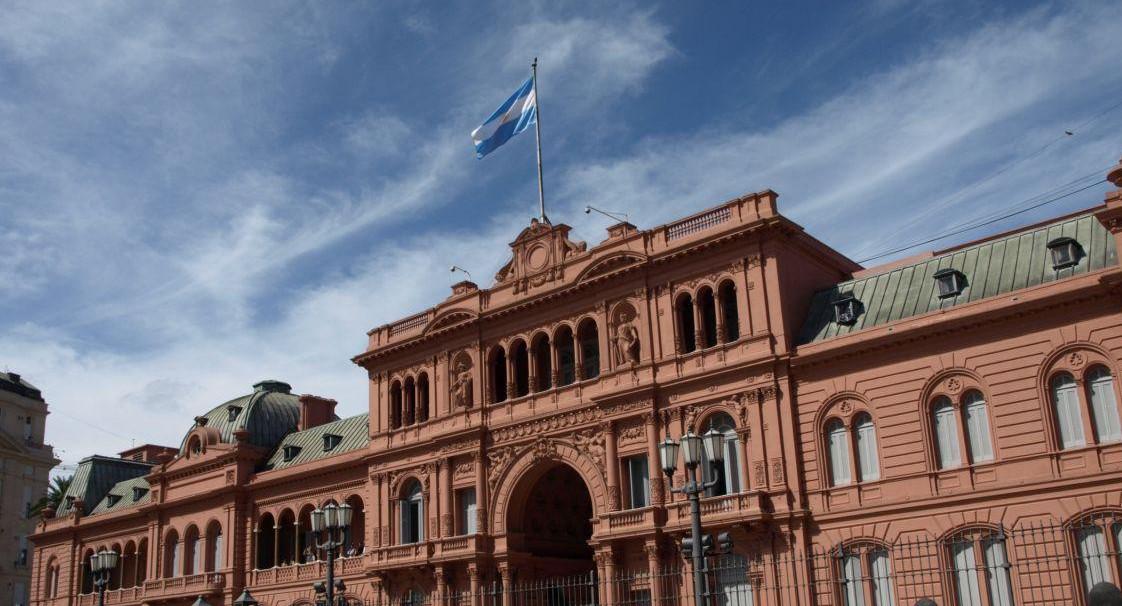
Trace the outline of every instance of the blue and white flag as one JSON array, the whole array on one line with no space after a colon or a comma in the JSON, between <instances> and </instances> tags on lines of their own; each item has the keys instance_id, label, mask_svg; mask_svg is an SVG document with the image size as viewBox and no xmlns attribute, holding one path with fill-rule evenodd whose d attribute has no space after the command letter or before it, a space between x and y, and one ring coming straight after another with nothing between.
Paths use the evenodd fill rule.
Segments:
<instances>
[{"instance_id":1,"label":"blue and white flag","mask_svg":"<svg viewBox=\"0 0 1122 606\"><path fill-rule=\"evenodd\" d=\"M472 132L477 157L482 158L536 122L536 95L533 84L533 78L530 78L483 123Z\"/></svg>"}]
</instances>

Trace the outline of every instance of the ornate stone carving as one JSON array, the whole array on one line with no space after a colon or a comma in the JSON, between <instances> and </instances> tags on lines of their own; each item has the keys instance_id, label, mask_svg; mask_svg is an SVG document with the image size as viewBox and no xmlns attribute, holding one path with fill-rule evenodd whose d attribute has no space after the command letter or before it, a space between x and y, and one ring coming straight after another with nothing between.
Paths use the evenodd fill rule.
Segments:
<instances>
[{"instance_id":1,"label":"ornate stone carving","mask_svg":"<svg viewBox=\"0 0 1122 606\"><path fill-rule=\"evenodd\" d=\"M532 447L532 453L531 457L534 462L545 460L557 459L558 455L556 449L556 445L554 441L540 436L534 443Z\"/></svg>"},{"instance_id":2,"label":"ornate stone carving","mask_svg":"<svg viewBox=\"0 0 1122 606\"><path fill-rule=\"evenodd\" d=\"M573 444L576 449L592 457L602 471L605 469L605 439L602 431L597 427L577 431L569 436Z\"/></svg>"},{"instance_id":3,"label":"ornate stone carving","mask_svg":"<svg viewBox=\"0 0 1122 606\"><path fill-rule=\"evenodd\" d=\"M952 394L956 394L960 392L962 388L962 382L957 378L952 377L946 381L946 389L948 393Z\"/></svg>"},{"instance_id":4,"label":"ornate stone carving","mask_svg":"<svg viewBox=\"0 0 1122 606\"><path fill-rule=\"evenodd\" d=\"M474 476L476 468L474 460L469 459L465 461L461 461L454 464L453 479L462 479Z\"/></svg>"},{"instance_id":5,"label":"ornate stone carving","mask_svg":"<svg viewBox=\"0 0 1122 606\"><path fill-rule=\"evenodd\" d=\"M489 466L488 473L488 484L493 489L499 477L506 467L514 457L514 448L509 446L489 450L488 455Z\"/></svg>"},{"instance_id":6,"label":"ornate stone carving","mask_svg":"<svg viewBox=\"0 0 1122 606\"><path fill-rule=\"evenodd\" d=\"M453 521L451 513L442 513L441 516L441 536L451 536L452 532L452 523Z\"/></svg>"},{"instance_id":7,"label":"ornate stone carving","mask_svg":"<svg viewBox=\"0 0 1122 606\"><path fill-rule=\"evenodd\" d=\"M609 486L608 490L609 510L616 511L620 509L621 505L621 501L620 488L617 486Z\"/></svg>"},{"instance_id":8,"label":"ornate stone carving","mask_svg":"<svg viewBox=\"0 0 1122 606\"><path fill-rule=\"evenodd\" d=\"M841 403L839 407L839 411L844 415L848 416L853 410L853 404L850 400L846 400Z\"/></svg>"},{"instance_id":9,"label":"ornate stone carving","mask_svg":"<svg viewBox=\"0 0 1122 606\"><path fill-rule=\"evenodd\" d=\"M1080 352L1072 352L1068 357L1068 363L1072 368L1077 369L1082 368L1086 363L1086 358L1084 354Z\"/></svg>"},{"instance_id":10,"label":"ornate stone carving","mask_svg":"<svg viewBox=\"0 0 1122 606\"><path fill-rule=\"evenodd\" d=\"M637 442L642 442L646 436L646 428L644 423L637 424L623 427L618 434L618 438L621 445L631 444Z\"/></svg>"},{"instance_id":11,"label":"ornate stone carving","mask_svg":"<svg viewBox=\"0 0 1122 606\"><path fill-rule=\"evenodd\" d=\"M451 383L452 400L455 408L468 409L473 406L473 386L474 380L470 358L465 352L461 352L456 358L453 368Z\"/></svg>"},{"instance_id":12,"label":"ornate stone carving","mask_svg":"<svg viewBox=\"0 0 1122 606\"><path fill-rule=\"evenodd\" d=\"M764 486L766 483L766 471L764 461L756 461L754 464L754 474L756 486Z\"/></svg>"},{"instance_id":13,"label":"ornate stone carving","mask_svg":"<svg viewBox=\"0 0 1122 606\"><path fill-rule=\"evenodd\" d=\"M665 501L664 496L664 479L658 475L654 477L650 478L651 499L652 505L659 506L663 505Z\"/></svg>"},{"instance_id":14,"label":"ornate stone carving","mask_svg":"<svg viewBox=\"0 0 1122 606\"><path fill-rule=\"evenodd\" d=\"M772 458L772 478L774 483L785 483L784 474L784 470L781 458Z\"/></svg>"},{"instance_id":15,"label":"ornate stone carving","mask_svg":"<svg viewBox=\"0 0 1122 606\"><path fill-rule=\"evenodd\" d=\"M493 433L494 442L503 442L529 436L537 435L571 426L599 420L602 414L599 408L586 408L585 409L563 413L544 418L540 418L516 425L499 429Z\"/></svg>"},{"instance_id":16,"label":"ornate stone carving","mask_svg":"<svg viewBox=\"0 0 1122 606\"><path fill-rule=\"evenodd\" d=\"M697 417L700 411L698 406L694 405L689 405L685 407L685 426L686 430L695 432L697 431L696 424Z\"/></svg>"}]
</instances>

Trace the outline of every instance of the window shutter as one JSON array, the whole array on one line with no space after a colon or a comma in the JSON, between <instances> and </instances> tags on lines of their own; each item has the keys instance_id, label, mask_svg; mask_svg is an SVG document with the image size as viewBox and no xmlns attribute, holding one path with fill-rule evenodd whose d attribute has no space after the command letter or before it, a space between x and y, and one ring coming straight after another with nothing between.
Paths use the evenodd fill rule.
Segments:
<instances>
[{"instance_id":1,"label":"window shutter","mask_svg":"<svg viewBox=\"0 0 1122 606\"><path fill-rule=\"evenodd\" d=\"M957 467L961 465L961 458L956 425L955 411L949 399L944 397L939 400L934 409L935 425L940 468L944 469Z\"/></svg>"},{"instance_id":2,"label":"window shutter","mask_svg":"<svg viewBox=\"0 0 1122 606\"><path fill-rule=\"evenodd\" d=\"M983 540L983 547L987 570L987 578L991 599L993 606L1014 606L1009 569L1009 565L1006 553L1004 540L999 537L991 537Z\"/></svg>"},{"instance_id":3,"label":"window shutter","mask_svg":"<svg viewBox=\"0 0 1122 606\"><path fill-rule=\"evenodd\" d=\"M835 420L829 427L828 435L830 455L830 463L834 486L846 485L851 482L851 475L849 467L849 447L845 429L841 422Z\"/></svg>"},{"instance_id":4,"label":"window shutter","mask_svg":"<svg viewBox=\"0 0 1122 606\"><path fill-rule=\"evenodd\" d=\"M1086 445L1086 440L1084 434L1077 393L1074 381L1069 375L1062 375L1053 381L1053 393L1054 405L1062 448L1071 448Z\"/></svg>"},{"instance_id":5,"label":"window shutter","mask_svg":"<svg viewBox=\"0 0 1122 606\"><path fill-rule=\"evenodd\" d=\"M1096 430L1100 442L1114 442L1122 440L1122 424L1120 424L1116 395L1111 374L1104 368L1098 366L1089 376L1089 386Z\"/></svg>"},{"instance_id":6,"label":"window shutter","mask_svg":"<svg viewBox=\"0 0 1122 606\"><path fill-rule=\"evenodd\" d=\"M879 479L879 465L877 453L875 426L871 418L865 415L857 424L857 439L859 474L859 481L865 481Z\"/></svg>"},{"instance_id":7,"label":"window shutter","mask_svg":"<svg viewBox=\"0 0 1122 606\"><path fill-rule=\"evenodd\" d=\"M860 555L856 553L844 556L843 561L843 569L845 585L844 592L846 606L865 606L864 587L862 575Z\"/></svg>"},{"instance_id":8,"label":"window shutter","mask_svg":"<svg viewBox=\"0 0 1122 606\"><path fill-rule=\"evenodd\" d=\"M1104 534L1099 526L1089 526L1078 530L1078 544L1084 576L1085 590L1089 592L1094 585L1100 582L1113 582L1110 571Z\"/></svg>"},{"instance_id":9,"label":"window shutter","mask_svg":"<svg viewBox=\"0 0 1122 606\"><path fill-rule=\"evenodd\" d=\"M967 426L967 432L972 459L974 463L993 460L993 451L989 427L989 422L986 402L978 392L971 392L966 399L965 411Z\"/></svg>"},{"instance_id":10,"label":"window shutter","mask_svg":"<svg viewBox=\"0 0 1122 606\"><path fill-rule=\"evenodd\" d=\"M956 589L960 606L982 606L981 592L976 571L977 567L973 541L961 541L953 544L952 547Z\"/></svg>"},{"instance_id":11,"label":"window shutter","mask_svg":"<svg viewBox=\"0 0 1122 606\"><path fill-rule=\"evenodd\" d=\"M889 554L887 550L877 549L869 553L870 567L873 579L872 587L874 592L873 600L874 606L891 606L895 605L890 567Z\"/></svg>"}]
</instances>

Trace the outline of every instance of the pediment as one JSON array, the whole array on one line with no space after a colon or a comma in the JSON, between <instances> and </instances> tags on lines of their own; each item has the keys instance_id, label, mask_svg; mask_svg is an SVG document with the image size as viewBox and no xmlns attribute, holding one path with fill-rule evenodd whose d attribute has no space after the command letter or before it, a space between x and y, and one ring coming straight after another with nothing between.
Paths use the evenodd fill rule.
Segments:
<instances>
[{"instance_id":1,"label":"pediment","mask_svg":"<svg viewBox=\"0 0 1122 606\"><path fill-rule=\"evenodd\" d=\"M515 292L524 292L528 289L563 278L563 266L568 260L587 251L587 245L583 242L575 242L569 239L570 226L563 224L554 225L533 218L529 227L525 228L510 245L512 252L510 261L502 267L495 277L497 283L515 282Z\"/></svg>"},{"instance_id":2,"label":"pediment","mask_svg":"<svg viewBox=\"0 0 1122 606\"><path fill-rule=\"evenodd\" d=\"M443 312L435 317L429 323L424 330L425 333L469 321L478 317L476 313L470 310L459 308L454 308Z\"/></svg>"},{"instance_id":3,"label":"pediment","mask_svg":"<svg viewBox=\"0 0 1122 606\"><path fill-rule=\"evenodd\" d=\"M577 277L575 281L579 283L600 276L614 272L625 267L641 264L646 261L646 256L628 251L620 251L622 252L613 253L595 261L583 270Z\"/></svg>"}]
</instances>

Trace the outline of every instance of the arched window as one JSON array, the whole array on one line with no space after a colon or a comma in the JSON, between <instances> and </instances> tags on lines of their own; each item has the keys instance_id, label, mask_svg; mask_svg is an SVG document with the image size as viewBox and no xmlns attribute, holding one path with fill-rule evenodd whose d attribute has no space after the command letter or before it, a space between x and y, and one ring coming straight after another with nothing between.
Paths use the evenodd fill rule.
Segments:
<instances>
[{"instance_id":1,"label":"arched window","mask_svg":"<svg viewBox=\"0 0 1122 606\"><path fill-rule=\"evenodd\" d=\"M217 521L213 521L208 525L206 535L207 555L205 561L205 571L211 572L223 569L223 539L221 526Z\"/></svg>"},{"instance_id":2,"label":"arched window","mask_svg":"<svg viewBox=\"0 0 1122 606\"><path fill-rule=\"evenodd\" d=\"M954 468L961 465L960 448L958 437L958 427L957 416L952 401L947 396L941 396L936 401L932 409L936 439L936 447L940 469Z\"/></svg>"},{"instance_id":3,"label":"arched window","mask_svg":"<svg viewBox=\"0 0 1122 606\"><path fill-rule=\"evenodd\" d=\"M489 374L492 399L493 403L504 402L507 398L507 360L505 350L500 346L496 346L491 350L490 361L490 370Z\"/></svg>"},{"instance_id":4,"label":"arched window","mask_svg":"<svg viewBox=\"0 0 1122 606\"><path fill-rule=\"evenodd\" d=\"M702 326L702 335L704 347L711 347L718 344L716 303L713 292L710 288L706 287L698 293L698 303L700 310Z\"/></svg>"},{"instance_id":5,"label":"arched window","mask_svg":"<svg viewBox=\"0 0 1122 606\"><path fill-rule=\"evenodd\" d=\"M1113 378L1110 372L1105 366L1097 365L1089 370L1086 376L1087 389L1092 411L1095 432L1099 443L1116 442L1122 440L1122 426L1119 419L1119 413Z\"/></svg>"},{"instance_id":6,"label":"arched window","mask_svg":"<svg viewBox=\"0 0 1122 606\"><path fill-rule=\"evenodd\" d=\"M890 552L885 547L878 545L848 545L838 548L837 560L839 577L839 588L844 606L891 606L895 603L891 569Z\"/></svg>"},{"instance_id":7,"label":"arched window","mask_svg":"<svg viewBox=\"0 0 1122 606\"><path fill-rule=\"evenodd\" d=\"M599 338L597 325L594 320L587 319L578 326L579 345L581 349L582 365L581 379L590 379L598 377L600 372Z\"/></svg>"},{"instance_id":8,"label":"arched window","mask_svg":"<svg viewBox=\"0 0 1122 606\"><path fill-rule=\"evenodd\" d=\"M265 513L260 521L256 535L257 546L256 550L257 558L257 569L267 569L275 567L275 540L276 536L274 516L270 513Z\"/></svg>"},{"instance_id":9,"label":"arched window","mask_svg":"<svg viewBox=\"0 0 1122 606\"><path fill-rule=\"evenodd\" d=\"M408 426L413 425L416 421L416 383L413 377L406 377L403 388L404 400L404 414L403 425Z\"/></svg>"},{"instance_id":10,"label":"arched window","mask_svg":"<svg viewBox=\"0 0 1122 606\"><path fill-rule=\"evenodd\" d=\"M1097 584L1104 582L1118 586L1119 582L1114 572L1122 567L1122 516L1118 511L1112 512L1098 512L1079 521L1071 527L1074 537L1079 559L1079 570L1085 595Z\"/></svg>"},{"instance_id":11,"label":"arched window","mask_svg":"<svg viewBox=\"0 0 1122 606\"><path fill-rule=\"evenodd\" d=\"M182 544L179 539L178 533L173 529L166 535L164 545L164 578L173 578L179 576L182 571Z\"/></svg>"},{"instance_id":12,"label":"arched window","mask_svg":"<svg viewBox=\"0 0 1122 606\"><path fill-rule=\"evenodd\" d=\"M423 372L418 375L416 386L417 395L416 402L416 421L421 424L429 419L429 382L427 374Z\"/></svg>"},{"instance_id":13,"label":"arched window","mask_svg":"<svg viewBox=\"0 0 1122 606\"><path fill-rule=\"evenodd\" d=\"M391 385L390 392L391 409L390 414L390 424L392 429L400 428L402 424L403 414L403 400L402 387L400 381L395 380Z\"/></svg>"},{"instance_id":14,"label":"arched window","mask_svg":"<svg viewBox=\"0 0 1122 606\"><path fill-rule=\"evenodd\" d=\"M49 560L47 566L47 577L42 589L43 598L54 598L57 594L57 588L58 566L56 558L52 556Z\"/></svg>"},{"instance_id":15,"label":"arched window","mask_svg":"<svg viewBox=\"0 0 1122 606\"><path fill-rule=\"evenodd\" d=\"M1005 534L985 528L960 531L951 537L946 543L949 552L948 557L953 569L953 581L957 603L961 606L1010 606L1014 605Z\"/></svg>"},{"instance_id":16,"label":"arched window","mask_svg":"<svg viewBox=\"0 0 1122 606\"><path fill-rule=\"evenodd\" d=\"M352 507L352 522L346 533L344 549L343 554L349 556L362 555L365 551L364 539L365 537L365 517L364 503L361 497L357 495L351 495L344 501Z\"/></svg>"},{"instance_id":17,"label":"arched window","mask_svg":"<svg viewBox=\"0 0 1122 606\"><path fill-rule=\"evenodd\" d=\"M94 554L93 550L87 550L79 563L79 573L81 578L80 593L85 594L93 593L93 582L92 571L90 567L90 559Z\"/></svg>"},{"instance_id":18,"label":"arched window","mask_svg":"<svg viewBox=\"0 0 1122 606\"><path fill-rule=\"evenodd\" d=\"M536 336L533 341L533 347L535 362L536 385L534 387L535 391L545 391L551 388L552 382L552 369L551 350L549 337L543 333Z\"/></svg>"},{"instance_id":19,"label":"arched window","mask_svg":"<svg viewBox=\"0 0 1122 606\"><path fill-rule=\"evenodd\" d=\"M1071 374L1065 372L1057 375L1051 381L1052 402L1057 425L1059 441L1062 448L1067 449L1086 445L1086 441L1077 389L1075 381Z\"/></svg>"},{"instance_id":20,"label":"arched window","mask_svg":"<svg viewBox=\"0 0 1122 606\"><path fill-rule=\"evenodd\" d=\"M713 429L723 434L725 438L725 448L723 453L723 461L716 463L711 462L703 448L702 455L702 466L703 478L706 482L716 480L716 484L706 492L706 496L716 496L739 493L742 485L739 464L739 439L733 420L728 414L719 413L712 416L708 422L708 427L703 430Z\"/></svg>"},{"instance_id":21,"label":"arched window","mask_svg":"<svg viewBox=\"0 0 1122 606\"><path fill-rule=\"evenodd\" d=\"M148 547L147 539L141 539L137 547L135 570L135 577L134 586L141 586L147 577L147 569Z\"/></svg>"},{"instance_id":22,"label":"arched window","mask_svg":"<svg viewBox=\"0 0 1122 606\"><path fill-rule=\"evenodd\" d=\"M734 283L730 281L725 281L719 287L719 296L724 327L724 342L732 342L738 340L740 336L738 308L737 307L736 288Z\"/></svg>"},{"instance_id":23,"label":"arched window","mask_svg":"<svg viewBox=\"0 0 1122 606\"><path fill-rule=\"evenodd\" d=\"M867 481L879 479L879 464L875 426L872 417L866 413L859 413L854 420L854 429L857 451L858 481Z\"/></svg>"},{"instance_id":24,"label":"arched window","mask_svg":"<svg viewBox=\"0 0 1122 606\"><path fill-rule=\"evenodd\" d=\"M407 486L400 501L400 544L407 544L416 543L424 540L424 508L422 488L416 480L411 480Z\"/></svg>"},{"instance_id":25,"label":"arched window","mask_svg":"<svg viewBox=\"0 0 1122 606\"><path fill-rule=\"evenodd\" d=\"M277 566L288 566L298 562L297 545L296 547L297 537L296 536L297 530L295 513L290 509L286 509L279 515L277 536L278 544L277 554L278 559Z\"/></svg>"},{"instance_id":26,"label":"arched window","mask_svg":"<svg viewBox=\"0 0 1122 606\"><path fill-rule=\"evenodd\" d=\"M185 534L184 545L186 553L183 572L184 575L192 575L201 571L201 558L203 554L200 533L196 526L190 525Z\"/></svg>"},{"instance_id":27,"label":"arched window","mask_svg":"<svg viewBox=\"0 0 1122 606\"><path fill-rule=\"evenodd\" d=\"M565 386L573 383L576 379L576 368L574 344L574 338L571 329L567 326L562 326L555 335L554 344L556 351L559 375L559 386Z\"/></svg>"},{"instance_id":28,"label":"arched window","mask_svg":"<svg viewBox=\"0 0 1122 606\"><path fill-rule=\"evenodd\" d=\"M833 419L826 425L826 431L829 450L829 462L831 471L832 485L837 486L848 485L853 480L850 468L850 451L848 435L844 425L840 419Z\"/></svg>"},{"instance_id":29,"label":"arched window","mask_svg":"<svg viewBox=\"0 0 1122 606\"><path fill-rule=\"evenodd\" d=\"M512 397L521 397L526 395L530 392L529 371L529 359L528 350L525 342L521 340L516 340L511 347L511 354L513 366L515 392Z\"/></svg>"},{"instance_id":30,"label":"arched window","mask_svg":"<svg viewBox=\"0 0 1122 606\"><path fill-rule=\"evenodd\" d=\"M696 335L694 318L693 299L687 292L678 298L675 308L680 340L679 348L681 354L690 353L696 350Z\"/></svg>"}]
</instances>

